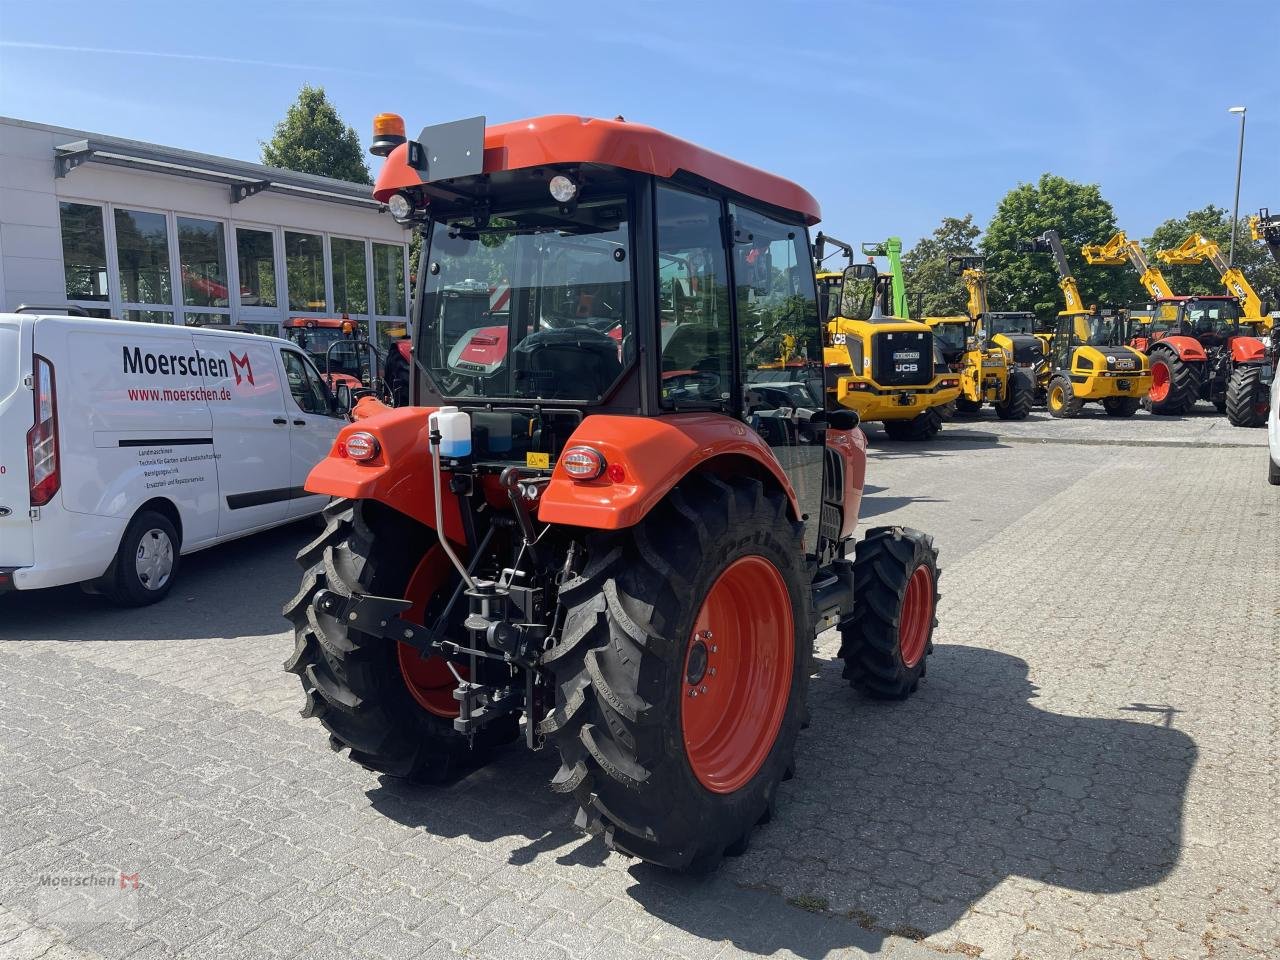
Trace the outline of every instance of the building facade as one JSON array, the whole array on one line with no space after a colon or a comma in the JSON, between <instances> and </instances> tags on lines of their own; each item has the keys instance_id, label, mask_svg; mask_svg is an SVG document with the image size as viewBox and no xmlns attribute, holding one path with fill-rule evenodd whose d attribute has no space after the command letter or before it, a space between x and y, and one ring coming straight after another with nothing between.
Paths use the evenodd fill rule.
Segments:
<instances>
[{"instance_id":1,"label":"building facade","mask_svg":"<svg viewBox=\"0 0 1280 960\"><path fill-rule=\"evenodd\" d=\"M370 187L167 147L0 117L0 311L23 305L77 305L94 316L183 325L240 325L276 335L287 318L345 316L361 321L381 343L403 334L408 313L408 235L371 197Z\"/></svg>"}]
</instances>

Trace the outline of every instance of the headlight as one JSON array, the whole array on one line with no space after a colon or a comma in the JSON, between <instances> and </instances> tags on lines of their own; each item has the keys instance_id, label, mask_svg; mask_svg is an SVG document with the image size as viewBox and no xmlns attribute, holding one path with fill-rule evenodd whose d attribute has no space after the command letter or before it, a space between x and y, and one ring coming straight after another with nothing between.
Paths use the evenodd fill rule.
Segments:
<instances>
[{"instance_id":1,"label":"headlight","mask_svg":"<svg viewBox=\"0 0 1280 960\"><path fill-rule=\"evenodd\" d=\"M401 223L406 222L412 216L414 209L414 204L404 192L396 192L387 201L388 209L395 220Z\"/></svg>"},{"instance_id":2,"label":"headlight","mask_svg":"<svg viewBox=\"0 0 1280 960\"><path fill-rule=\"evenodd\" d=\"M564 175L556 175L549 180L549 189L552 197L559 203L567 203L573 200L578 194L578 186L574 180Z\"/></svg>"},{"instance_id":3,"label":"headlight","mask_svg":"<svg viewBox=\"0 0 1280 960\"><path fill-rule=\"evenodd\" d=\"M1116 362L1115 357L1109 355L1106 357L1108 368L1114 367Z\"/></svg>"}]
</instances>

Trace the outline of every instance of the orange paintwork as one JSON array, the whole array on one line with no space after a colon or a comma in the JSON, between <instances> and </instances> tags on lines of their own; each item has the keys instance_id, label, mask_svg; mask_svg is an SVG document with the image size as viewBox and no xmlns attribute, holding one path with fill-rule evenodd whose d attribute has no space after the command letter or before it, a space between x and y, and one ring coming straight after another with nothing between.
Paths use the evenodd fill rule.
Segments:
<instances>
[{"instance_id":1,"label":"orange paintwork","mask_svg":"<svg viewBox=\"0 0 1280 960\"><path fill-rule=\"evenodd\" d=\"M585 417L566 445L588 445L602 453L608 464L621 466L625 474L623 481L613 482L604 477L588 482L574 481L558 464L539 502L538 516L541 521L602 529L622 529L638 523L686 474L718 457L744 458L773 476L789 498L793 517L799 517L798 503L790 483L767 443L757 433L740 423L721 415L688 413L653 419L630 416L596 415ZM719 462L728 470L740 470L745 464L728 459Z\"/></svg>"},{"instance_id":2,"label":"orange paintwork","mask_svg":"<svg viewBox=\"0 0 1280 960\"><path fill-rule=\"evenodd\" d=\"M822 218L818 201L803 188L783 178L713 152L646 125L570 115L549 115L485 127L484 174L556 164L599 164L667 178L682 170L744 195L802 215L809 226ZM423 182L421 173L407 164L408 144L400 144L390 152L377 176L373 196L384 203L395 191L417 188Z\"/></svg>"},{"instance_id":3,"label":"orange paintwork","mask_svg":"<svg viewBox=\"0 0 1280 960\"><path fill-rule=\"evenodd\" d=\"M842 455L845 466L845 482L841 538L851 537L856 529L865 482L867 438L861 428L856 428L849 430L827 429L826 434L826 446Z\"/></svg>"},{"instance_id":4,"label":"orange paintwork","mask_svg":"<svg viewBox=\"0 0 1280 960\"><path fill-rule=\"evenodd\" d=\"M1173 349L1180 359L1187 361L1207 360L1207 355L1203 347L1195 338L1178 334L1154 338L1150 346L1157 344Z\"/></svg>"},{"instance_id":5,"label":"orange paintwork","mask_svg":"<svg viewBox=\"0 0 1280 960\"><path fill-rule=\"evenodd\" d=\"M436 527L434 489L428 440L428 415L436 409L418 407L390 408L371 397L362 399L353 410L354 422L341 429L328 457L316 465L308 476L305 487L308 492L346 498L378 500L432 528ZM378 441L380 450L372 460L358 463L346 458L343 451L346 437L357 430L371 433ZM446 495L443 507L445 534L451 542L465 543L465 534L456 498ZM442 480L442 488L447 491L449 478L447 474Z\"/></svg>"},{"instance_id":6,"label":"orange paintwork","mask_svg":"<svg viewBox=\"0 0 1280 960\"><path fill-rule=\"evenodd\" d=\"M1231 354L1233 361L1238 363L1252 361L1263 360L1267 354L1262 340L1258 338L1245 336L1233 338L1230 343Z\"/></svg>"}]
</instances>

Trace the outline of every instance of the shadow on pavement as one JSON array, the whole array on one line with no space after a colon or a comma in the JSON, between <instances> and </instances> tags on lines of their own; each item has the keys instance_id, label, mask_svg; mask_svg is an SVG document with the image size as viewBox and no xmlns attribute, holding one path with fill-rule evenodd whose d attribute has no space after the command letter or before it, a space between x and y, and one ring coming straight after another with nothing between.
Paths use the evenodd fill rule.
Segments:
<instances>
[{"instance_id":1,"label":"shadow on pavement","mask_svg":"<svg viewBox=\"0 0 1280 960\"><path fill-rule=\"evenodd\" d=\"M859 508L859 515L860 521L865 521L883 514L892 512L915 503L945 503L950 501L943 499L928 497L864 495Z\"/></svg>"},{"instance_id":2,"label":"shadow on pavement","mask_svg":"<svg viewBox=\"0 0 1280 960\"><path fill-rule=\"evenodd\" d=\"M635 883L626 891L652 915L695 936L761 954L786 949L802 957L823 957L836 948L876 949L891 937L918 939L947 930L992 888L1014 875L1092 895L1128 891L1156 883L1168 874L1180 856L1185 787L1197 753L1193 739L1176 728L1176 706L1114 703L1140 720L1060 715L1039 708L1025 661L993 650L941 644L930 662L931 674L911 701L889 704L863 699L843 684L838 663L823 660L810 692L813 720L798 742L797 776L782 787L778 812L771 824L754 832L751 849L708 878L682 877L639 862L628 868ZM443 836L468 836L483 843L521 836L529 842L511 851L510 862L523 865L542 853L563 850L559 862L593 866L606 858L600 841L580 841L568 823L573 807L545 790L557 758L513 748L498 762L442 790L410 787L388 780L368 794L375 807L398 821Z\"/></svg>"},{"instance_id":3,"label":"shadow on pavement","mask_svg":"<svg viewBox=\"0 0 1280 960\"><path fill-rule=\"evenodd\" d=\"M77 585L0 595L0 640L184 640L266 635L282 632L287 625L280 612L284 603L297 592L302 575L293 557L318 531L313 520L307 519L182 557L179 575L170 594L158 604L141 608L119 608L100 597L85 595Z\"/></svg>"}]
</instances>

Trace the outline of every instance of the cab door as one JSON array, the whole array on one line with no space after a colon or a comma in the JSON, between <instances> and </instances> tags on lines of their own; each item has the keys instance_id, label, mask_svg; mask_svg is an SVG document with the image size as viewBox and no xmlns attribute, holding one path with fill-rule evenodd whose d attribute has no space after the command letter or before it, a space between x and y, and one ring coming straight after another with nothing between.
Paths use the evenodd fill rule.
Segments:
<instances>
[{"instance_id":1,"label":"cab door","mask_svg":"<svg viewBox=\"0 0 1280 960\"><path fill-rule=\"evenodd\" d=\"M743 401L742 416L770 445L792 483L802 513L810 518L806 523L806 542L813 544L821 505L824 452L824 403L823 356L817 297L805 227L782 222L738 204L730 204L733 282L735 291L737 379Z\"/></svg>"},{"instance_id":2,"label":"cab door","mask_svg":"<svg viewBox=\"0 0 1280 960\"><path fill-rule=\"evenodd\" d=\"M218 537L227 537L285 520L290 486L289 423L272 341L250 336L197 335L192 336L201 359L211 415L217 468L219 516Z\"/></svg>"},{"instance_id":3,"label":"cab door","mask_svg":"<svg viewBox=\"0 0 1280 960\"><path fill-rule=\"evenodd\" d=\"M288 442L290 495L287 507L287 516L300 517L312 514L322 509L328 500L327 496L308 494L305 490L306 479L313 467L327 456L339 430L346 420L335 408L320 373L308 358L295 348L279 345L277 355L287 394L285 403L289 424Z\"/></svg>"}]
</instances>

